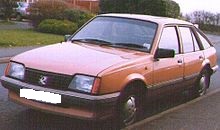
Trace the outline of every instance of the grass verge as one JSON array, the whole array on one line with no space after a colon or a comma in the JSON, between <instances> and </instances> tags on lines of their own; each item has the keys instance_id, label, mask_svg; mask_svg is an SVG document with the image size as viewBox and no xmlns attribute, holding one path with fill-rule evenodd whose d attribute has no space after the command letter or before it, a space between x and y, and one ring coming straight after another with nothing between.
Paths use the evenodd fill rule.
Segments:
<instances>
[{"instance_id":1,"label":"grass verge","mask_svg":"<svg viewBox=\"0 0 220 130\"><path fill-rule=\"evenodd\" d=\"M57 43L63 40L63 36L59 35L49 34L36 32L32 30L0 30L0 46L4 47L19 46L26 46L41 45L45 45L50 44Z\"/></svg>"}]
</instances>

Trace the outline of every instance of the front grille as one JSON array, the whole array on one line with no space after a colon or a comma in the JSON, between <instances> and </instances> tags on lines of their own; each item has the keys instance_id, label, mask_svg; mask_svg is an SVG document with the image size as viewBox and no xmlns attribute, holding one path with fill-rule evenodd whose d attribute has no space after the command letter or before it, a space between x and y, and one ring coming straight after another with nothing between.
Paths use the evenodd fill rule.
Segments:
<instances>
[{"instance_id":1,"label":"front grille","mask_svg":"<svg viewBox=\"0 0 220 130\"><path fill-rule=\"evenodd\" d=\"M35 85L42 86L48 88L56 89L61 90L67 90L68 87L72 79L72 76L59 74L47 72L36 70L30 69L26 69L25 74L24 82L29 83ZM41 79L44 80L40 82ZM46 78L44 79L41 78Z\"/></svg>"}]
</instances>

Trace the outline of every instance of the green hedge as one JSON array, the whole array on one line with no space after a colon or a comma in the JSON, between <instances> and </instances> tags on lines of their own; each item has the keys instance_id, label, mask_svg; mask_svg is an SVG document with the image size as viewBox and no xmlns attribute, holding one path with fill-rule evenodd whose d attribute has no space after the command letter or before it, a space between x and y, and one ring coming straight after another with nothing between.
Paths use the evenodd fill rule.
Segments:
<instances>
[{"instance_id":1,"label":"green hedge","mask_svg":"<svg viewBox=\"0 0 220 130\"><path fill-rule=\"evenodd\" d=\"M63 16L64 11L68 8L68 6L65 2L58 0L41 0L32 4L29 10L30 10L30 18L34 27L37 27L43 20L48 19L56 19L63 20L64 18L64 14Z\"/></svg>"},{"instance_id":2,"label":"green hedge","mask_svg":"<svg viewBox=\"0 0 220 130\"><path fill-rule=\"evenodd\" d=\"M67 20L71 21L77 24L79 28L82 25L94 16L95 15L91 13L77 9L69 8L66 2L58 0L45 0L43 1L39 1L35 3L32 4L30 8L30 18L34 27L36 28L43 20L48 19Z\"/></svg>"},{"instance_id":3,"label":"green hedge","mask_svg":"<svg viewBox=\"0 0 220 130\"><path fill-rule=\"evenodd\" d=\"M60 20L52 19L48 19L43 21L42 21L39 25L37 29L39 30L37 31L48 33L59 34L63 35L68 34L73 34L77 29L78 28L76 24L67 20Z\"/></svg>"},{"instance_id":4,"label":"green hedge","mask_svg":"<svg viewBox=\"0 0 220 130\"><path fill-rule=\"evenodd\" d=\"M175 2L171 0L101 0L100 3L100 13L128 13L145 14L159 16L163 16L176 18L178 17L180 13L180 9L179 5Z\"/></svg>"},{"instance_id":5,"label":"green hedge","mask_svg":"<svg viewBox=\"0 0 220 130\"><path fill-rule=\"evenodd\" d=\"M199 28L204 31L218 33L220 33L220 26L207 24L199 24Z\"/></svg>"},{"instance_id":6,"label":"green hedge","mask_svg":"<svg viewBox=\"0 0 220 130\"><path fill-rule=\"evenodd\" d=\"M95 16L94 14L84 11L76 9L68 9L64 11L64 18L77 24L78 26L79 27L80 27L90 19Z\"/></svg>"}]
</instances>

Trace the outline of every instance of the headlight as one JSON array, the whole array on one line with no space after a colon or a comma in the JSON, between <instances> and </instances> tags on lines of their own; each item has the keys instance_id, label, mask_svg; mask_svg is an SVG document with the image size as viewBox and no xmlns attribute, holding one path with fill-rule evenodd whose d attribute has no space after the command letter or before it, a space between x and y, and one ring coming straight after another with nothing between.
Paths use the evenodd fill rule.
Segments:
<instances>
[{"instance_id":1,"label":"headlight","mask_svg":"<svg viewBox=\"0 0 220 130\"><path fill-rule=\"evenodd\" d=\"M10 76L10 77L22 80L24 79L25 68L24 65L18 63L12 62L10 62L7 68L6 72L6 76Z\"/></svg>"},{"instance_id":2,"label":"headlight","mask_svg":"<svg viewBox=\"0 0 220 130\"><path fill-rule=\"evenodd\" d=\"M74 77L68 88L74 90L76 90L89 93L93 93L93 88L94 90L93 86L98 86L94 84L98 84L94 81L96 81L96 78L94 77L82 75L77 75L75 76ZM94 88L97 89L97 87Z\"/></svg>"}]
</instances>

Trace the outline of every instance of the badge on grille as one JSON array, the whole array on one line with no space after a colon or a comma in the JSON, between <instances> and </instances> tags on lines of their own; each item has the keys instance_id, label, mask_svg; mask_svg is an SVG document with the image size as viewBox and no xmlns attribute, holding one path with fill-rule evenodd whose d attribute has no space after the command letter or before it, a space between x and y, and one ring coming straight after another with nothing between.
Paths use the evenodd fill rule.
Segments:
<instances>
[{"instance_id":1,"label":"badge on grille","mask_svg":"<svg viewBox=\"0 0 220 130\"><path fill-rule=\"evenodd\" d=\"M48 78L47 76L40 76L39 82L37 82L41 85L46 85Z\"/></svg>"}]
</instances>

